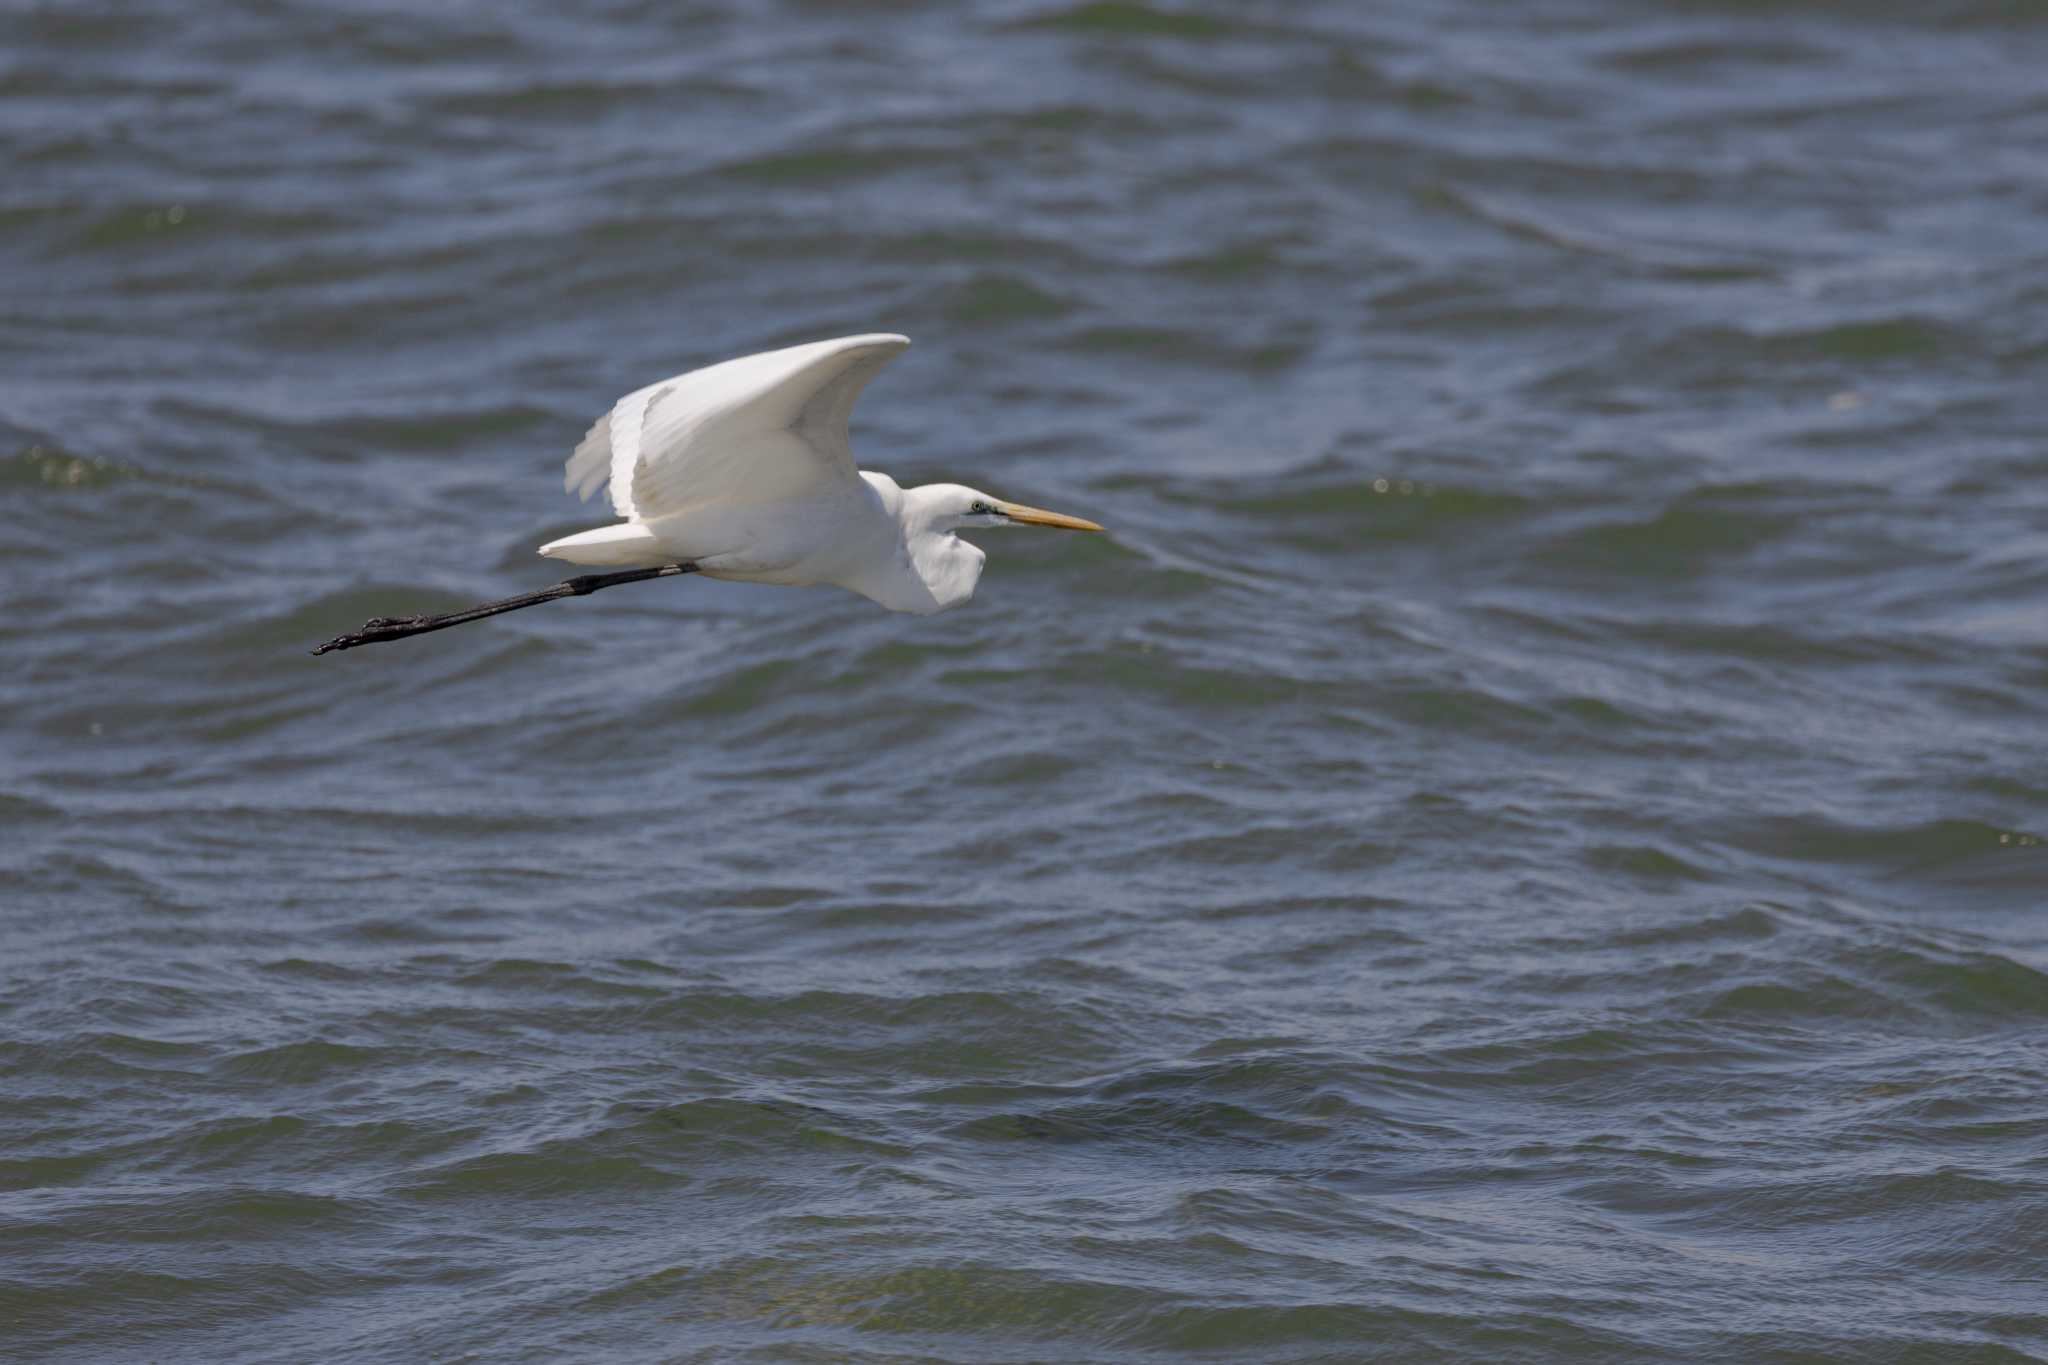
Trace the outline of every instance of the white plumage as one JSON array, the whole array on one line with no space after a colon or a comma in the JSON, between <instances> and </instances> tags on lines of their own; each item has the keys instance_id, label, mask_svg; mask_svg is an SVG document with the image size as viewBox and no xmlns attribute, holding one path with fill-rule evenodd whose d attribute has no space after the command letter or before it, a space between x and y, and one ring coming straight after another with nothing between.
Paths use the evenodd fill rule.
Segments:
<instances>
[{"instance_id":1,"label":"white plumage","mask_svg":"<svg viewBox=\"0 0 2048 1365\"><path fill-rule=\"evenodd\" d=\"M586 500L603 486L622 521L542 545L540 553L580 564L639 567L689 561L711 577L791 585L836 584L893 609L928 614L970 599L982 568L983 552L952 534L961 527L1030 524L1099 531L1095 523L1012 503L953 483L902 489L886 475L856 469L849 446L848 419L865 384L910 343L904 336L877 332L736 358L630 392L593 426L566 464L565 487Z\"/></svg>"}]
</instances>

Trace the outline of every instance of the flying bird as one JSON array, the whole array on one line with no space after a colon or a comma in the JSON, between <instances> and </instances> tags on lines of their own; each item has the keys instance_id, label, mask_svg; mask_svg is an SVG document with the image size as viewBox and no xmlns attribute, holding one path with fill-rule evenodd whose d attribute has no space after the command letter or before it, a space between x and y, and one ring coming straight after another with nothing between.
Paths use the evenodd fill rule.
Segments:
<instances>
[{"instance_id":1,"label":"flying bird","mask_svg":"<svg viewBox=\"0 0 2048 1365\"><path fill-rule=\"evenodd\" d=\"M723 579L796 586L836 585L896 611L930 615L960 605L972 597L984 565L984 551L958 537L960 530L1025 525L1101 532L1093 521L1012 502L957 483L902 488L886 474L856 468L849 446L848 419L867 382L910 344L903 335L874 333L811 343L734 359L685 373L627 394L596 422L566 463L565 488L587 500L602 487L621 521L548 542L539 553L575 564L623 569L442 616L374 619L364 629L322 644L317 653L416 634L624 582L693 571Z\"/></svg>"}]
</instances>

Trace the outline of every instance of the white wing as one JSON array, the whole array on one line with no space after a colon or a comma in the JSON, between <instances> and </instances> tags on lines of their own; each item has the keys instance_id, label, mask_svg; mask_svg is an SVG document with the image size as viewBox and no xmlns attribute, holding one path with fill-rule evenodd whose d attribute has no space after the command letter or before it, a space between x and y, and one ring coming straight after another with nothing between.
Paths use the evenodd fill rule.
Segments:
<instances>
[{"instance_id":1,"label":"white wing","mask_svg":"<svg viewBox=\"0 0 2048 1365\"><path fill-rule=\"evenodd\" d=\"M849 447L847 422L866 383L910 343L896 334L864 334L748 356L692 371L626 395L593 427L566 464L565 487L586 499L606 483L617 514L634 521L650 520L710 502L759 503L799 496L822 484L858 478Z\"/></svg>"}]
</instances>

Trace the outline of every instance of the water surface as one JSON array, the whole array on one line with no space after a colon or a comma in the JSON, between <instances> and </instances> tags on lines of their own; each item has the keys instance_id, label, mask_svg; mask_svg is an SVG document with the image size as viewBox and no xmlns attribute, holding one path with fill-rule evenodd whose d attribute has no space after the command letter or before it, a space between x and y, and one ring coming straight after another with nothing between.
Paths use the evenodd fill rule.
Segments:
<instances>
[{"instance_id":1,"label":"water surface","mask_svg":"<svg viewBox=\"0 0 2048 1365\"><path fill-rule=\"evenodd\" d=\"M18 8L0 37L0 509L0 709L0 1355L28 1360L2018 1360L2048 1354L2048 845L2048 445L2048 26L2032 5L1064 3L529 6L71 3ZM775 345L885 328L918 343L871 387L854 427L864 464L1096 517L1111 536L997 533L976 602L932 620L890 616L846 594L665 580L345 656L304 650L371 615L451 608L553 581L532 547L598 519L560 493L560 461L615 395L680 369Z\"/></svg>"}]
</instances>

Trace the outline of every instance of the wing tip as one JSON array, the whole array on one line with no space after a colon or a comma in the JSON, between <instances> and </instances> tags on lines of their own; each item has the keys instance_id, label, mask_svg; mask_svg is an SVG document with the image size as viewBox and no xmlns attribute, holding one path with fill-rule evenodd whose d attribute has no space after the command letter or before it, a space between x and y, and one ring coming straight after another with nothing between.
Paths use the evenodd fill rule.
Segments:
<instances>
[{"instance_id":1,"label":"wing tip","mask_svg":"<svg viewBox=\"0 0 2048 1365\"><path fill-rule=\"evenodd\" d=\"M881 347L886 346L899 351L911 345L911 339L901 333L877 332L852 335L836 339L833 345L838 348L871 347Z\"/></svg>"}]
</instances>

